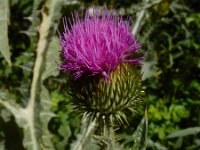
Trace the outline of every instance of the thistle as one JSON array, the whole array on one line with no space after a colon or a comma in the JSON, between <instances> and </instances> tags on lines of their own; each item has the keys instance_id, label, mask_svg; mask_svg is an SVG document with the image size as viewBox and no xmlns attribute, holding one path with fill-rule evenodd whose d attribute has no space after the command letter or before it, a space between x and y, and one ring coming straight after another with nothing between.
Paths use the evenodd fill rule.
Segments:
<instances>
[{"instance_id":1,"label":"thistle","mask_svg":"<svg viewBox=\"0 0 200 150\"><path fill-rule=\"evenodd\" d=\"M64 20L64 32L60 36L60 40L62 47L61 55L63 59L63 63L60 65L60 69L72 73L73 80L69 81L70 89L70 95L72 96L74 107L91 120L96 120L96 124L99 128L100 134L104 132L104 127L108 128L127 123L128 125L128 116L131 114L139 114L139 109L144 106L142 93L141 78L141 74L137 68L138 65L143 58L144 57L136 57L141 47L136 38L131 32L130 25L130 18L124 21L122 17L117 15L115 12L109 13L108 10L99 11L98 9L94 9L93 16L89 15L88 9L83 17L84 18L79 18L78 14L73 15L73 21L69 21L69 27L65 18Z\"/></svg>"}]
</instances>

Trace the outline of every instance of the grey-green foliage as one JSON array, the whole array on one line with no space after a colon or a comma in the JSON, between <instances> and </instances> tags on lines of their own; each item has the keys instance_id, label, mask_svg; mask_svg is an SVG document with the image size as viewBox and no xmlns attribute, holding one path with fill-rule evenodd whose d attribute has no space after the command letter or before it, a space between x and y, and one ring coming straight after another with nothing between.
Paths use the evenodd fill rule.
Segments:
<instances>
[{"instance_id":1,"label":"grey-green foliage","mask_svg":"<svg viewBox=\"0 0 200 150\"><path fill-rule=\"evenodd\" d=\"M9 0L0 0L0 52L6 60L10 66L11 64L11 58L10 60L11 55L9 46L8 33L8 25L10 21L9 14Z\"/></svg>"},{"instance_id":2,"label":"grey-green foliage","mask_svg":"<svg viewBox=\"0 0 200 150\"><path fill-rule=\"evenodd\" d=\"M42 80L44 80L51 76L56 76L54 77L58 76L59 72L57 63L59 63L59 56L58 52L59 52L61 48L59 42L58 38L55 36L53 36L49 45L46 57L45 68L45 70L42 75Z\"/></svg>"},{"instance_id":3,"label":"grey-green foliage","mask_svg":"<svg viewBox=\"0 0 200 150\"><path fill-rule=\"evenodd\" d=\"M0 150L5 150L4 143L2 141L0 144Z\"/></svg>"},{"instance_id":4,"label":"grey-green foliage","mask_svg":"<svg viewBox=\"0 0 200 150\"><path fill-rule=\"evenodd\" d=\"M35 111L32 113L36 113L35 124L35 128L36 136L39 138L38 143L40 140L40 145L39 147L43 149L54 149L51 140L51 136L48 130L48 123L50 119L55 114L52 114L50 110L51 106L51 102L49 96L48 90L41 84L44 81L41 81L45 79L53 74L53 75L57 75L55 68L52 65L51 68L54 68L55 72L49 72L49 69L50 70L48 61L44 61L47 59L45 55L44 56L39 56L39 48L37 50L38 54L37 53L38 57L44 57L43 61L40 63L44 63L42 65L46 62L45 72L44 70L42 75L41 73L39 87L37 88L41 89L40 93L40 97L38 97L38 100L36 104ZM54 33L55 26L54 22L58 19L60 14L60 10L62 6L62 0L57 1L51 0L48 1L47 0L43 9L47 9L49 13L45 13L43 10L43 19L41 23L39 32L40 36L39 40L38 45L38 47L40 46L39 44L43 44L41 47L45 47L43 54L48 54L48 51L53 50L54 52L59 51L59 47L57 46L58 47L53 46L56 40L52 40L51 44L47 43L51 39L50 35ZM37 110L37 105L41 106L39 108L41 109ZM41 31L44 30L44 32ZM42 52L42 48L41 49Z\"/></svg>"},{"instance_id":5,"label":"grey-green foliage","mask_svg":"<svg viewBox=\"0 0 200 150\"><path fill-rule=\"evenodd\" d=\"M51 70L49 67L50 64L53 64L45 61L47 56L50 56L51 54L46 52L51 50L55 52L58 52L60 48L59 46L53 46L58 43L54 37L50 45L48 41L52 40L52 36L55 32L56 23L60 17L60 11L62 7L63 0L57 0L59 1L52 0L48 0L43 4L41 13L42 17L41 23L36 25L35 28L39 27L39 37L36 51L37 55L34 68L32 86L31 84L30 98L28 103L26 107L24 108L14 103L14 101L10 100L9 96L3 97L0 98L0 104L4 105L4 107L8 109L14 116L19 127L23 129L24 133L24 137L23 142L24 147L29 150L39 150L37 149L53 150L54 149L53 145L51 141L51 135L48 130L48 123L50 118L55 115L50 112L51 103L48 91L43 84L43 80L52 75L58 75L58 71L56 71L56 67L51 65ZM7 14L7 6L5 3L5 6L1 5L1 8L2 13ZM5 56L5 58L10 64L9 58L8 51L1 51ZM7 24L5 24L8 20L7 18L3 18L4 28L7 34ZM1 34L3 39L8 39L7 35ZM5 42L1 46L5 43L8 49L8 42L1 40L1 42ZM8 2L1 0L1 4L4 2ZM34 2L34 4L38 6L38 3ZM39 13L37 17L39 18ZM48 12L45 11L48 10ZM8 52L4 53L3 52Z\"/></svg>"},{"instance_id":6,"label":"grey-green foliage","mask_svg":"<svg viewBox=\"0 0 200 150\"><path fill-rule=\"evenodd\" d=\"M146 112L140 123L135 131L133 135L133 139L134 143L133 150L145 150L146 148L147 132L147 125L148 127L147 118L147 112Z\"/></svg>"},{"instance_id":7,"label":"grey-green foliage","mask_svg":"<svg viewBox=\"0 0 200 150\"><path fill-rule=\"evenodd\" d=\"M200 127L191 127L189 128L183 129L175 132L168 135L167 138L173 138L184 137L185 136L198 134L200 131Z\"/></svg>"}]
</instances>

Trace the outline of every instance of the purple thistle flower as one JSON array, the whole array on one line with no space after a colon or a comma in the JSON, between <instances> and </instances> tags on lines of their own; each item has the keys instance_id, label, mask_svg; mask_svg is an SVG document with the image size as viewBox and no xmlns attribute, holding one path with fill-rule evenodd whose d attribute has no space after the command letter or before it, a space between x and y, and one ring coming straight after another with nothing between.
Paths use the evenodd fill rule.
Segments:
<instances>
[{"instance_id":1,"label":"purple thistle flower","mask_svg":"<svg viewBox=\"0 0 200 150\"><path fill-rule=\"evenodd\" d=\"M79 18L77 13L72 17L73 23L71 21L69 27L65 18L64 20L64 34L60 35L60 39L62 47L61 55L64 59L64 63L60 65L60 69L66 71L72 71L75 79L79 78L83 74L95 75L100 74L107 79L108 79L110 72L115 70L120 63L125 62L129 63L138 64L143 57L130 59L130 55L131 56L138 52L141 46L137 41L136 37L131 33L130 28L130 18L124 21L121 16L116 15L113 11L110 15L107 10L103 10L101 13L98 9L94 9L93 12L94 13L92 17L89 16L89 12L87 9L85 16L81 19Z\"/></svg>"}]
</instances>

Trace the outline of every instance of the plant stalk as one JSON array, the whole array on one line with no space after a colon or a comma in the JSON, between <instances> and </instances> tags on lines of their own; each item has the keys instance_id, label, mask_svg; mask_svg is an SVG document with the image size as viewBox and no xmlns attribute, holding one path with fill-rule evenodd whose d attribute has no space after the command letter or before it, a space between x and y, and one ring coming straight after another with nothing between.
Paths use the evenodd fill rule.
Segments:
<instances>
[{"instance_id":1,"label":"plant stalk","mask_svg":"<svg viewBox=\"0 0 200 150\"><path fill-rule=\"evenodd\" d=\"M89 125L89 126L85 128L80 138L76 141L75 146L73 146L72 150L82 150L85 144L91 136L91 135L93 132L96 125L96 119L94 119ZM83 123L86 123L86 118L84 121L83 119Z\"/></svg>"},{"instance_id":2,"label":"plant stalk","mask_svg":"<svg viewBox=\"0 0 200 150\"><path fill-rule=\"evenodd\" d=\"M144 7L139 13L137 18L136 21L136 22L132 30L132 32L135 36L136 35L141 25L142 20L146 12L146 9L149 7ZM149 2L149 0L144 0L144 2ZM159 0L158 0L157 4L158 3L161 1Z\"/></svg>"}]
</instances>

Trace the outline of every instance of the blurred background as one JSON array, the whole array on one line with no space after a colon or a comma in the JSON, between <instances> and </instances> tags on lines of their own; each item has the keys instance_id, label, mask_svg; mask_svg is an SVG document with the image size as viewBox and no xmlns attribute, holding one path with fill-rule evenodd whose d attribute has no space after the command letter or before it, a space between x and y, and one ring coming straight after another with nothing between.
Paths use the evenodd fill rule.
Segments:
<instances>
[{"instance_id":1,"label":"blurred background","mask_svg":"<svg viewBox=\"0 0 200 150\"><path fill-rule=\"evenodd\" d=\"M42 128L37 128L43 120L39 118L36 125L36 132L46 134L47 131L51 138L51 144L54 150L66 150L70 149L70 145L75 140L81 129L81 120L77 112L73 111L67 91L67 86L68 74L59 72L57 68L59 61L59 53L61 49L59 45L58 34L56 30L62 31L62 16L71 17L71 12L76 11L82 12L87 8L97 7L102 8L114 9L121 15L125 17L132 16L132 27L134 27L135 23L139 23L136 35L146 56L142 66L143 78L143 84L146 92L145 97L148 107L148 129L147 150L200 150L200 36L200 0L105 0L58 0L59 4L54 0L0 0L0 97L14 106L24 108L27 104L30 96L29 92L32 80L33 67L35 62L36 54L36 50L39 38L39 34L38 30L44 18L42 11L52 15L53 19L49 21L50 26L49 30L47 51L45 65L45 71L42 76L42 83L45 88L48 99L51 104L48 108L45 108L41 99L36 106L35 113L48 109L53 115L46 120L44 130ZM0 150L25 150L23 140L27 138L25 127L21 121L17 121L11 112L2 102L0 105ZM125 125L119 132L122 139L120 142L125 150L131 149L133 142L132 135L135 129ZM52 6L48 7L48 4L55 4L56 7ZM55 11L45 8L50 8L54 7ZM141 20L137 19L141 16Z\"/></svg>"}]
</instances>

